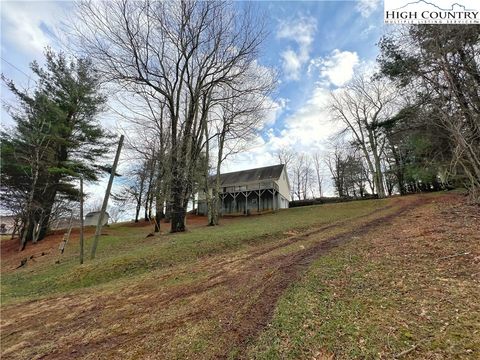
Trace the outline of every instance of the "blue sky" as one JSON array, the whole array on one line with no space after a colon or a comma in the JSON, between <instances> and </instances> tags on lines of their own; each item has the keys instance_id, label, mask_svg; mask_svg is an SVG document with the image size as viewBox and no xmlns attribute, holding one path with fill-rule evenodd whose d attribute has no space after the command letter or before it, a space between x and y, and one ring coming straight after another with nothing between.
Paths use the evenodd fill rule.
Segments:
<instances>
[{"instance_id":1,"label":"blue sky","mask_svg":"<svg viewBox=\"0 0 480 360\"><path fill-rule=\"evenodd\" d=\"M277 108L269 116L264 126L250 148L226 162L224 170L228 171L275 163L274 152L285 146L301 152L325 151L326 141L338 128L330 121L326 105L330 91L342 86L362 67L372 67L378 51L376 45L385 27L383 23L383 0L360 0L356 1L313 1L309 2L265 1L255 4L266 13L269 35L265 42L260 64L277 68L280 75L280 83L272 100ZM62 36L58 26L67 21L72 4L67 1L49 2L1 1L1 72L26 88L34 86L28 64L35 59L42 61L42 50L47 44L56 49L62 48L57 36ZM2 101L7 101L11 98L2 83ZM2 125L8 125L10 120L2 109ZM107 117L115 115L107 113L104 118L107 124L111 123Z\"/></svg>"}]
</instances>

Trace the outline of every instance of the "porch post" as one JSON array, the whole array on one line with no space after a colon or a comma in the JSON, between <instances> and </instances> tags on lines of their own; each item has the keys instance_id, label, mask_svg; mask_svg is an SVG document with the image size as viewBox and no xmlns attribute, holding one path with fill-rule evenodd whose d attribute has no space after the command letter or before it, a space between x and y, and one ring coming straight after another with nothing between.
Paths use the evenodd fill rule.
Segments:
<instances>
[{"instance_id":1,"label":"porch post","mask_svg":"<svg viewBox=\"0 0 480 360\"><path fill-rule=\"evenodd\" d=\"M256 193L258 193L258 198L257 211L259 214L260 210L260 201L261 199L260 190Z\"/></svg>"},{"instance_id":2,"label":"porch post","mask_svg":"<svg viewBox=\"0 0 480 360\"><path fill-rule=\"evenodd\" d=\"M276 210L275 191L276 193L275 188L272 193L272 200L273 206L272 204L273 208L273 212L274 211Z\"/></svg>"}]
</instances>

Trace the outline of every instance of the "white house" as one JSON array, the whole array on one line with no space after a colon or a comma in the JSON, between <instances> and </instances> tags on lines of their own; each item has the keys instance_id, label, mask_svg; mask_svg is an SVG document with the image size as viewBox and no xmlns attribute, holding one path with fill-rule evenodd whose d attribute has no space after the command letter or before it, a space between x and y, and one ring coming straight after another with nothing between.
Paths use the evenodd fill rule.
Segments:
<instances>
[{"instance_id":1,"label":"white house","mask_svg":"<svg viewBox=\"0 0 480 360\"><path fill-rule=\"evenodd\" d=\"M240 171L221 174L220 179L221 186L220 191L220 200L221 198L220 211L221 214L244 214L263 211L280 209L289 207L290 195L290 186L285 165L277 165ZM200 193L198 200L198 214L206 216L207 210L204 193Z\"/></svg>"},{"instance_id":2,"label":"white house","mask_svg":"<svg viewBox=\"0 0 480 360\"><path fill-rule=\"evenodd\" d=\"M100 216L101 211L94 211L96 212L91 212L85 215L84 226L95 226L98 224L98 220ZM108 225L107 224L109 219L109 215L106 211L105 213L102 220L102 226Z\"/></svg>"}]
</instances>

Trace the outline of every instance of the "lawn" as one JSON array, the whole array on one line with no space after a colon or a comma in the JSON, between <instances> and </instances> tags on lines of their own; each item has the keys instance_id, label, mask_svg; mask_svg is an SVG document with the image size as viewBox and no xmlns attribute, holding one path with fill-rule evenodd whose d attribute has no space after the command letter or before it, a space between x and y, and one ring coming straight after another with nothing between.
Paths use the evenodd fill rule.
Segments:
<instances>
[{"instance_id":1,"label":"lawn","mask_svg":"<svg viewBox=\"0 0 480 360\"><path fill-rule=\"evenodd\" d=\"M480 215L478 207L465 207L454 205L446 198L439 202L432 202L416 212L415 217L400 217L394 220L390 228L382 228L332 251L314 262L302 280L292 286L280 300L270 326L250 348L249 357L257 359L288 359L311 358L322 359L393 358L476 359L480 358L480 246Z\"/></svg>"},{"instance_id":2,"label":"lawn","mask_svg":"<svg viewBox=\"0 0 480 360\"><path fill-rule=\"evenodd\" d=\"M311 207L296 208L271 214L236 219L223 226L213 227L204 226L182 234L165 234L155 237L145 238L151 228L114 225L104 229L94 262L89 259L92 235L87 237L85 246L87 259L81 267L78 262L79 244L76 238L69 243L64 254L51 257L50 261L38 264L34 263L22 269L4 272L2 276L2 303L8 303L15 301L36 298L40 296L93 286L141 274L156 269L168 267L200 258L280 239L287 236L283 233L287 231L301 232L311 227L363 216L385 206L385 201L367 201ZM60 263L56 264L57 258Z\"/></svg>"},{"instance_id":3,"label":"lawn","mask_svg":"<svg viewBox=\"0 0 480 360\"><path fill-rule=\"evenodd\" d=\"M147 237L150 227L121 224L107 228L101 240L97 258L78 265L78 239L74 236L64 255L52 252L16 271L8 261L2 265L2 358L94 359L98 358L185 359L245 358L252 359L352 359L356 358L477 359L480 354L480 308L477 300L480 296L480 219L478 208L465 205L462 195L440 193L426 195L289 209L272 214L225 220L220 227L192 226L187 233Z\"/></svg>"}]
</instances>

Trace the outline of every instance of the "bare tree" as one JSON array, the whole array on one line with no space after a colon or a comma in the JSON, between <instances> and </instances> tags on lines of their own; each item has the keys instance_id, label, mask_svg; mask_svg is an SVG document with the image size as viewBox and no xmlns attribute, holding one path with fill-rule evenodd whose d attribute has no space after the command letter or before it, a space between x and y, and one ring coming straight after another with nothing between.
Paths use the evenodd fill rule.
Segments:
<instances>
[{"instance_id":1,"label":"bare tree","mask_svg":"<svg viewBox=\"0 0 480 360\"><path fill-rule=\"evenodd\" d=\"M367 196L366 185L369 181L368 176L368 171L365 166L362 151L356 147L356 143L351 144L342 139L335 139L331 145L331 149L326 158L325 162L331 174L335 191L339 197L352 197L357 198Z\"/></svg>"},{"instance_id":2,"label":"bare tree","mask_svg":"<svg viewBox=\"0 0 480 360\"><path fill-rule=\"evenodd\" d=\"M292 150L287 148L282 148L276 152L275 155L278 160L280 164L284 164L287 168L288 170L288 165L293 161L294 161L296 157L296 153Z\"/></svg>"},{"instance_id":3,"label":"bare tree","mask_svg":"<svg viewBox=\"0 0 480 360\"><path fill-rule=\"evenodd\" d=\"M312 188L312 183L314 180L314 169L313 169L310 157L304 153L300 153L295 155L295 157L288 162L291 164L292 178L292 199L295 195L298 200L303 200L307 199L311 195L313 198L314 194Z\"/></svg>"},{"instance_id":4,"label":"bare tree","mask_svg":"<svg viewBox=\"0 0 480 360\"><path fill-rule=\"evenodd\" d=\"M139 221L139 216L140 212L143 202L143 198L144 198L148 172L147 166L148 162L146 161L142 161L139 166L135 166L125 173L126 182L116 194L114 198L119 199L126 203L130 203L131 202L135 204L135 214L134 221L137 222Z\"/></svg>"},{"instance_id":5,"label":"bare tree","mask_svg":"<svg viewBox=\"0 0 480 360\"><path fill-rule=\"evenodd\" d=\"M346 196L344 189L345 189L345 176L344 159L345 157L343 144L335 143L331 152L326 156L325 162L331 174L334 187L335 191L340 198Z\"/></svg>"},{"instance_id":6,"label":"bare tree","mask_svg":"<svg viewBox=\"0 0 480 360\"><path fill-rule=\"evenodd\" d=\"M112 223L117 223L122 217L126 210L122 204L117 203L109 206L108 210L109 218L110 219Z\"/></svg>"},{"instance_id":7,"label":"bare tree","mask_svg":"<svg viewBox=\"0 0 480 360\"><path fill-rule=\"evenodd\" d=\"M209 116L209 121L205 121L205 131L207 163L209 159L209 143L212 139L216 154L214 184L212 188L212 196L210 197L208 188L210 181L206 180L206 189L209 218L209 225L217 225L219 220L218 208L220 207L220 173L222 164L228 157L241 151L248 147L250 141L257 132L267 112L272 110L268 97L275 85L275 76L269 69L258 66L253 66L236 82L234 87L222 87L213 93L208 102L213 102ZM207 102L204 108L209 107Z\"/></svg>"},{"instance_id":8,"label":"bare tree","mask_svg":"<svg viewBox=\"0 0 480 360\"><path fill-rule=\"evenodd\" d=\"M379 197L385 197L384 181L381 163L381 157L386 139L383 135L380 124L384 121L388 120L392 115L394 110L394 102L397 96L397 91L384 79L370 78L365 74L361 74L354 77L352 81L343 89L332 93L331 98L331 109L335 120L342 122L346 126L346 130L351 133L357 145L362 151L368 166L369 170L373 176L375 185Z\"/></svg>"},{"instance_id":9,"label":"bare tree","mask_svg":"<svg viewBox=\"0 0 480 360\"><path fill-rule=\"evenodd\" d=\"M317 182L318 190L319 197L322 197L322 192L323 176L321 175L322 165L322 161L320 153L317 152L312 155L313 164L315 169L315 173Z\"/></svg>"},{"instance_id":10,"label":"bare tree","mask_svg":"<svg viewBox=\"0 0 480 360\"><path fill-rule=\"evenodd\" d=\"M101 210L103 201L103 198L97 196L97 197L94 198L89 200L86 206L86 209L87 213L92 212L98 212Z\"/></svg>"},{"instance_id":11,"label":"bare tree","mask_svg":"<svg viewBox=\"0 0 480 360\"><path fill-rule=\"evenodd\" d=\"M143 165L142 170L143 182L137 181L137 185L142 185L142 190L137 200L137 219L141 206L146 204L146 219L154 220L154 232L160 232L160 221L165 215L165 203L169 201L169 154L168 150L170 146L168 130L169 126L169 118L165 115L166 111L165 103L157 99L154 92L144 87L139 87L128 92L117 94L116 101L130 112L122 115L127 121L127 126L123 130L128 137L128 144L134 155L132 161L138 162L140 160ZM135 174L130 174L130 179L134 182ZM155 209L155 217L152 216L153 205Z\"/></svg>"},{"instance_id":12,"label":"bare tree","mask_svg":"<svg viewBox=\"0 0 480 360\"><path fill-rule=\"evenodd\" d=\"M221 86L232 86L256 61L258 50L265 36L264 27L258 16L246 5L240 15L232 3L220 2L186 1L175 2L118 0L106 2L83 1L78 3L77 12L81 21L74 25L78 45L96 62L99 73L107 79L132 89L142 87L153 93L156 100L165 105L165 115L168 119L169 147L169 190L171 194L172 232L185 230L186 207L192 191L191 176L205 144L202 122L207 118L200 112L204 95Z\"/></svg>"}]
</instances>

